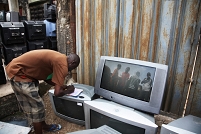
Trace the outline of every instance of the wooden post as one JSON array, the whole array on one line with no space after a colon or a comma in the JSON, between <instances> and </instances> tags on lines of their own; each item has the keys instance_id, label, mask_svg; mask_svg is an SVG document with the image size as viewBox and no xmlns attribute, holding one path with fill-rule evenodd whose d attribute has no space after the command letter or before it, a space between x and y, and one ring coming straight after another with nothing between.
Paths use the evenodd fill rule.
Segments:
<instances>
[{"instance_id":1,"label":"wooden post","mask_svg":"<svg viewBox=\"0 0 201 134\"><path fill-rule=\"evenodd\" d=\"M57 0L57 37L57 45L58 51L64 54L68 55L71 53L76 53L76 42L75 23L75 0ZM77 75L76 70L73 70L70 75L71 76L67 76L67 79L69 79L73 77L74 81L78 80L77 79Z\"/></svg>"}]
</instances>

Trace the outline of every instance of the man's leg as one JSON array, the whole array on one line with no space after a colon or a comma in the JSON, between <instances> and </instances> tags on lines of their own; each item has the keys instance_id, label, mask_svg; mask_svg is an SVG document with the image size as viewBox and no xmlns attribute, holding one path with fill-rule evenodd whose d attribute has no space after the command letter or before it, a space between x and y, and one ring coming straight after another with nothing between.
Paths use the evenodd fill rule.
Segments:
<instances>
[{"instance_id":1,"label":"man's leg","mask_svg":"<svg viewBox=\"0 0 201 134\"><path fill-rule=\"evenodd\" d=\"M50 124L52 125L45 124L47 123L44 121L40 122L37 122L33 123L34 131L35 129L35 134L42 134L44 129L44 131L49 131L60 130L61 128L60 129L61 126L54 124L55 125Z\"/></svg>"},{"instance_id":2,"label":"man's leg","mask_svg":"<svg viewBox=\"0 0 201 134\"><path fill-rule=\"evenodd\" d=\"M42 98L39 96L38 91L38 82L24 82L26 83L20 82L16 82L11 80L11 84L16 96L19 103L23 111L27 118L30 125L32 124L34 128L35 133L38 134L42 134L43 123L45 119L45 115L44 104Z\"/></svg>"},{"instance_id":3,"label":"man's leg","mask_svg":"<svg viewBox=\"0 0 201 134\"><path fill-rule=\"evenodd\" d=\"M47 125L45 121L41 121L43 122L37 122L33 123L34 131L35 129L35 134L42 134L43 130L48 131L51 129L52 125Z\"/></svg>"},{"instance_id":4,"label":"man's leg","mask_svg":"<svg viewBox=\"0 0 201 134\"><path fill-rule=\"evenodd\" d=\"M61 126L59 125L53 124L55 125L47 125L45 122L45 113L44 104L42 99L38 93L38 82L25 82L27 83L17 82L11 81L11 84L16 96L19 103L29 122L29 124L33 124L34 130L36 134L42 134L42 130L51 131L57 131L61 129Z\"/></svg>"},{"instance_id":5,"label":"man's leg","mask_svg":"<svg viewBox=\"0 0 201 134\"><path fill-rule=\"evenodd\" d=\"M33 127L34 127L35 134L42 134L42 122L36 122L38 123L33 123Z\"/></svg>"}]
</instances>

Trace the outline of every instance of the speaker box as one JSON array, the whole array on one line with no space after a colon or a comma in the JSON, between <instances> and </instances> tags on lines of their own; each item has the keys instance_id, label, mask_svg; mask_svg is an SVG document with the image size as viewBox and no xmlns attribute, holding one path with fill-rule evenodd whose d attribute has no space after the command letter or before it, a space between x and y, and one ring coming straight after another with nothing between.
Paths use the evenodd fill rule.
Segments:
<instances>
[{"instance_id":1,"label":"speaker box","mask_svg":"<svg viewBox=\"0 0 201 134\"><path fill-rule=\"evenodd\" d=\"M48 47L49 49L57 51L57 41L56 37L48 37Z\"/></svg>"},{"instance_id":2,"label":"speaker box","mask_svg":"<svg viewBox=\"0 0 201 134\"><path fill-rule=\"evenodd\" d=\"M7 64L15 58L21 55L26 52L27 52L27 46L24 44L17 44L13 45L13 44L8 46L3 44L2 47L3 45L3 52L5 63L6 64Z\"/></svg>"},{"instance_id":3,"label":"speaker box","mask_svg":"<svg viewBox=\"0 0 201 134\"><path fill-rule=\"evenodd\" d=\"M90 101L95 98L97 97L94 93L94 87L88 85L82 84L73 84L75 88L83 89L83 91L79 96L75 97L70 96L66 95L65 95L62 97L58 97L54 96L54 88L53 90L49 90L49 95L52 106L53 109L56 115L66 120L77 124L84 125L85 123L84 108L84 104L83 106L84 101Z\"/></svg>"},{"instance_id":4,"label":"speaker box","mask_svg":"<svg viewBox=\"0 0 201 134\"><path fill-rule=\"evenodd\" d=\"M43 40L29 41L27 39L27 45L29 52L30 50L43 49L47 49L48 47L48 43L47 39Z\"/></svg>"},{"instance_id":5,"label":"speaker box","mask_svg":"<svg viewBox=\"0 0 201 134\"><path fill-rule=\"evenodd\" d=\"M0 84L6 84L7 81L6 80L4 69L2 65L0 65Z\"/></svg>"},{"instance_id":6,"label":"speaker box","mask_svg":"<svg viewBox=\"0 0 201 134\"><path fill-rule=\"evenodd\" d=\"M6 45L14 44L18 44L22 43L21 44L26 42L25 31L25 30L24 26L22 22L4 22L0 23L1 36L3 44Z\"/></svg>"},{"instance_id":7,"label":"speaker box","mask_svg":"<svg viewBox=\"0 0 201 134\"><path fill-rule=\"evenodd\" d=\"M44 22L42 21L24 21L24 25L26 33L26 39L30 41L37 40L44 40L46 37L46 26Z\"/></svg>"}]
</instances>

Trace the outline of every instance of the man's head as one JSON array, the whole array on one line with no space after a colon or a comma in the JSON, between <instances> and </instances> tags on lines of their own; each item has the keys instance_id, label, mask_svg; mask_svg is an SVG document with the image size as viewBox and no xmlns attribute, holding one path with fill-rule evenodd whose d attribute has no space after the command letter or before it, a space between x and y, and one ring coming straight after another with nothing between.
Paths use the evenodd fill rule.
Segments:
<instances>
[{"instance_id":1,"label":"man's head","mask_svg":"<svg viewBox=\"0 0 201 134\"><path fill-rule=\"evenodd\" d=\"M68 66L68 70L71 71L77 67L79 65L80 61L80 57L76 54L72 53L73 54L68 55L67 60Z\"/></svg>"},{"instance_id":2,"label":"man's head","mask_svg":"<svg viewBox=\"0 0 201 134\"><path fill-rule=\"evenodd\" d=\"M127 67L125 70L126 74L127 73L130 71L130 67Z\"/></svg>"}]
</instances>

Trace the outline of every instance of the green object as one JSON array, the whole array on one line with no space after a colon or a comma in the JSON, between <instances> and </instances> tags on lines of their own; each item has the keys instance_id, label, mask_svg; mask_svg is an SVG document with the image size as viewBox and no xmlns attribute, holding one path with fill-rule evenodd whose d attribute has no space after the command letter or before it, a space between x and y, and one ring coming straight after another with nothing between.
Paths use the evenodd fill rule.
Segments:
<instances>
[{"instance_id":1,"label":"green object","mask_svg":"<svg viewBox=\"0 0 201 134\"><path fill-rule=\"evenodd\" d=\"M45 79L48 80L52 79L52 75L54 74L49 74L51 75L47 75L49 76Z\"/></svg>"}]
</instances>

